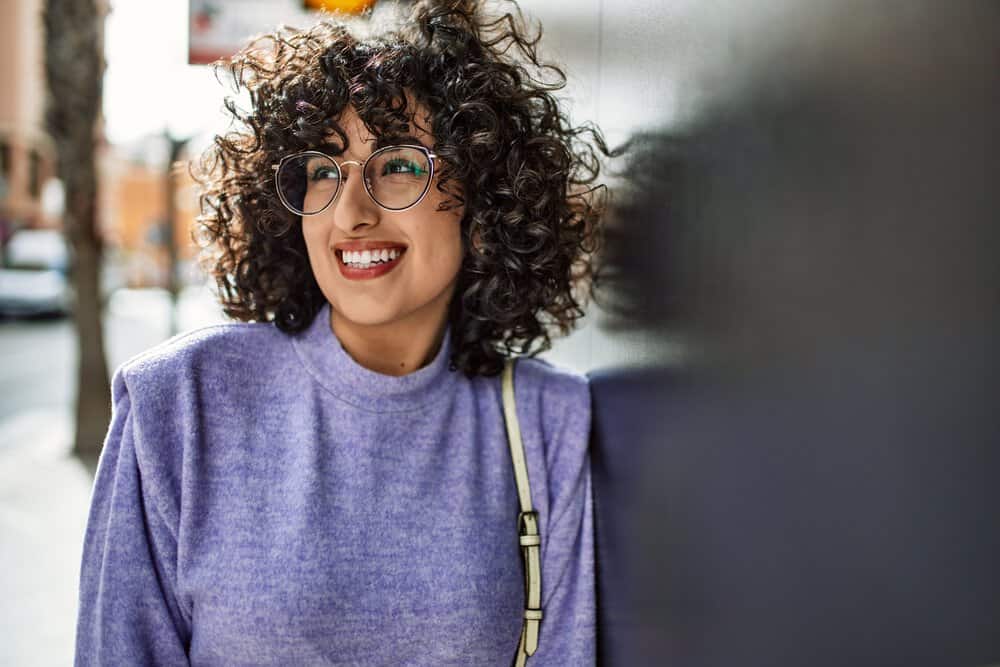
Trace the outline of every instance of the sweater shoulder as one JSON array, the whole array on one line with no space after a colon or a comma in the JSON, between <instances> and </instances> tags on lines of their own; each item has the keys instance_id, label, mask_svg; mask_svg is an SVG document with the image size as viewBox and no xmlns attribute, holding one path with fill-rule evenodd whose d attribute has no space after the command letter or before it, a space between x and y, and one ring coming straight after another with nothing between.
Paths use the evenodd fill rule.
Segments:
<instances>
[{"instance_id":1,"label":"sweater shoulder","mask_svg":"<svg viewBox=\"0 0 1000 667\"><path fill-rule=\"evenodd\" d=\"M127 384L139 383L150 389L160 384L166 389L192 377L233 372L242 374L274 357L288 347L288 336L271 323L254 323L234 322L205 326L179 334L125 361L116 371L115 375L121 375Z\"/></svg>"},{"instance_id":2,"label":"sweater shoulder","mask_svg":"<svg viewBox=\"0 0 1000 667\"><path fill-rule=\"evenodd\" d=\"M589 380L585 375L543 359L533 358L523 358L518 361L515 370L515 393L519 411L523 410L529 425L532 419L537 419L540 430L543 454L550 477L562 479L566 474L565 470L577 470L585 459L591 424L591 398Z\"/></svg>"},{"instance_id":3,"label":"sweater shoulder","mask_svg":"<svg viewBox=\"0 0 1000 667\"><path fill-rule=\"evenodd\" d=\"M518 360L515 370L515 390L520 392L522 389L533 394L537 392L545 413L560 412L569 409L577 412L583 410L590 412L590 385L587 376L568 368L540 358L532 357Z\"/></svg>"}]
</instances>

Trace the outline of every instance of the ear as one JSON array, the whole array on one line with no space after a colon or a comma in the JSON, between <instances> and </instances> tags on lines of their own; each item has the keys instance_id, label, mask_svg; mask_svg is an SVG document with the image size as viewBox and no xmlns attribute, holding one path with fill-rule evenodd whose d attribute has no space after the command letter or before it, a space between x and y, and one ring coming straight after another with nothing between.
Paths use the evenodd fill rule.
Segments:
<instances>
[{"instance_id":1,"label":"ear","mask_svg":"<svg viewBox=\"0 0 1000 667\"><path fill-rule=\"evenodd\" d=\"M481 231L477 228L473 228L470 232L469 238L470 240L470 246L475 249L476 252L482 253L483 247L483 243L481 237Z\"/></svg>"}]
</instances>

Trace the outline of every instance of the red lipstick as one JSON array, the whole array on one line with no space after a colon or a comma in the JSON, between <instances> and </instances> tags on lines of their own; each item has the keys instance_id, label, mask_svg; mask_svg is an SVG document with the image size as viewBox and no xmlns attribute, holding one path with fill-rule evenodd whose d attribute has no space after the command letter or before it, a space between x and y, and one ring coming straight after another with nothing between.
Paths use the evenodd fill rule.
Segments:
<instances>
[{"instance_id":1,"label":"red lipstick","mask_svg":"<svg viewBox=\"0 0 1000 667\"><path fill-rule=\"evenodd\" d=\"M376 241L349 241L339 243L334 246L338 267L342 275L349 280L363 280L372 279L387 274L398 266L405 254L406 246L396 243ZM374 262L365 267L344 263L344 251L353 252L374 251L383 249L396 249L399 254L391 260Z\"/></svg>"}]
</instances>

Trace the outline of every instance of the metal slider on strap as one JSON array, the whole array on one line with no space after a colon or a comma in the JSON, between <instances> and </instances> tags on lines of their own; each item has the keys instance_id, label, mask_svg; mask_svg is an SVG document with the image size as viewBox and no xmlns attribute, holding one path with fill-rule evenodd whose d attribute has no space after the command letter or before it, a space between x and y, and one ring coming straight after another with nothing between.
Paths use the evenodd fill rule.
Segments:
<instances>
[{"instance_id":1,"label":"metal slider on strap","mask_svg":"<svg viewBox=\"0 0 1000 667\"><path fill-rule=\"evenodd\" d=\"M534 511L521 511L518 515L519 540L524 554L526 603L524 614L523 644L525 653L530 656L537 650L540 626L543 615L541 607L541 578L540 551L541 537L538 531L538 514Z\"/></svg>"}]
</instances>

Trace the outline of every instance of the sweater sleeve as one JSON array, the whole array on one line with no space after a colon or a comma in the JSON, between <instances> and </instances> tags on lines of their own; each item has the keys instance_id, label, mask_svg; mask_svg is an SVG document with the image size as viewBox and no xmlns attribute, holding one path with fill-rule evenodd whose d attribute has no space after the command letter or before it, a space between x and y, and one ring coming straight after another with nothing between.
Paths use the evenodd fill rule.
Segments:
<instances>
[{"instance_id":1,"label":"sweater sleeve","mask_svg":"<svg viewBox=\"0 0 1000 667\"><path fill-rule=\"evenodd\" d=\"M121 368L114 376L112 389L113 413L97 469L83 548L74 664L78 667L97 665L187 665L190 628L181 611L175 592L177 552L176 530L157 509L157 500L150 491L153 486L140 465L136 447L141 439L141 430L125 381L125 372Z\"/></svg>"},{"instance_id":2,"label":"sweater sleeve","mask_svg":"<svg viewBox=\"0 0 1000 667\"><path fill-rule=\"evenodd\" d=\"M547 535L543 535L542 588L543 619L541 624L538 649L528 660L528 665L573 665L577 667L594 666L596 659L596 623L593 513L590 460L588 448L591 414L589 386L585 378L574 378L569 383L557 385L562 398L567 401L551 442L546 444L546 457L550 475L549 491L551 516L548 522Z\"/></svg>"}]
</instances>

